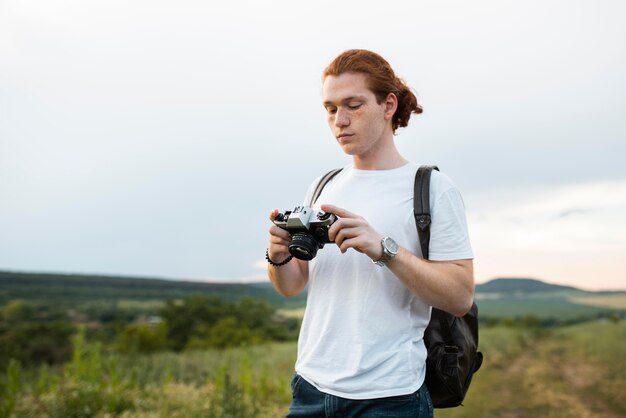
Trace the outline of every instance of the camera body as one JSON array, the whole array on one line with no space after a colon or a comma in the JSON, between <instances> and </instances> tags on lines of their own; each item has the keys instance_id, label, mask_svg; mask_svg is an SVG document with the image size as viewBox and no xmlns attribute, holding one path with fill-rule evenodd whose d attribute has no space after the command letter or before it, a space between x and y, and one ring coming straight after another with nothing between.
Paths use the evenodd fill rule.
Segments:
<instances>
[{"instance_id":1,"label":"camera body","mask_svg":"<svg viewBox=\"0 0 626 418\"><path fill-rule=\"evenodd\" d=\"M291 240L289 246L289 250L290 254L299 259L308 261L314 258L317 254L317 250L323 248L326 243L333 243L328 237L328 228L338 219L335 215L321 211L318 211L306 206L296 206L293 211L287 211L279 213L273 221L275 225L287 231L291 234Z\"/></svg>"}]
</instances>

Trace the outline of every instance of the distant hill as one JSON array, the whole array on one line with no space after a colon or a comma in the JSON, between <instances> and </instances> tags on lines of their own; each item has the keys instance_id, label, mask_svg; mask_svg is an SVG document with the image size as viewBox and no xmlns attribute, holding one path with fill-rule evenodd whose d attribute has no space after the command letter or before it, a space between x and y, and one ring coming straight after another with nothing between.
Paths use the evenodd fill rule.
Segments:
<instances>
[{"instance_id":1,"label":"distant hill","mask_svg":"<svg viewBox=\"0 0 626 418\"><path fill-rule=\"evenodd\" d=\"M280 306L288 305L304 306L306 295L300 295L290 299L286 299L275 291L269 283L236 284L193 282L152 278L136 278L112 276L12 272L0 271L0 305L12 299L21 299L37 301L47 300L84 302L93 301L132 300L167 300L181 298L196 294L210 295L232 300L246 296L263 299Z\"/></svg>"},{"instance_id":2,"label":"distant hill","mask_svg":"<svg viewBox=\"0 0 626 418\"><path fill-rule=\"evenodd\" d=\"M485 283L477 285L475 289L476 293L509 293L507 294L517 293L557 292L577 292L586 293L586 292L578 288L547 283L539 280L527 278L498 278Z\"/></svg>"},{"instance_id":3,"label":"distant hill","mask_svg":"<svg viewBox=\"0 0 626 418\"><path fill-rule=\"evenodd\" d=\"M596 292L586 291L575 287L552 284L539 280L527 278L499 278L476 286L475 299L481 319L486 320L490 318L518 318L530 315L545 321L562 322L575 321L612 315L623 315L626 292Z\"/></svg>"},{"instance_id":4,"label":"distant hill","mask_svg":"<svg viewBox=\"0 0 626 418\"><path fill-rule=\"evenodd\" d=\"M0 271L0 307L11 300L18 299L28 300L40 305L53 304L59 308L80 310L97 309L103 310L121 306L138 306L153 311L165 301L199 294L233 300L246 296L266 300L278 308L297 309L304 307L306 302L306 292L289 299L284 298L273 289L270 283L235 284L190 282L152 278L139 278L108 276L29 273ZM499 278L476 286L475 298L482 321L491 318L512 318L533 315L537 317L564 320L605 316L615 311L615 298L626 298L626 292L588 292L574 287L557 285L530 278ZM604 300L599 297L614 298Z\"/></svg>"}]
</instances>

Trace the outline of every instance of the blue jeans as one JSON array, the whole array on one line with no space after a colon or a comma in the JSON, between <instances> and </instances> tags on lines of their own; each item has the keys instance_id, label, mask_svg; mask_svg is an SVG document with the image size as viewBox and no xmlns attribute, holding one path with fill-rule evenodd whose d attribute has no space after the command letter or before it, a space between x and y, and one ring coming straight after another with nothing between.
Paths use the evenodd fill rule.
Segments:
<instances>
[{"instance_id":1,"label":"blue jeans","mask_svg":"<svg viewBox=\"0 0 626 418\"><path fill-rule=\"evenodd\" d=\"M433 418L433 405L425 384L415 393L405 395L375 399L357 400L346 399L321 392L296 373L291 382L293 398L286 418L350 418L354 417L365 418Z\"/></svg>"}]
</instances>

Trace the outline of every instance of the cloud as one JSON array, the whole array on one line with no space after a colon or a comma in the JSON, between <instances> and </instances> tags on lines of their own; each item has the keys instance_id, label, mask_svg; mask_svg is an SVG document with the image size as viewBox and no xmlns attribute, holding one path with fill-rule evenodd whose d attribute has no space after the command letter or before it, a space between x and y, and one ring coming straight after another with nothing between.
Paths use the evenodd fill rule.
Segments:
<instances>
[{"instance_id":1,"label":"cloud","mask_svg":"<svg viewBox=\"0 0 626 418\"><path fill-rule=\"evenodd\" d=\"M248 0L230 2L89 0L2 2L0 17L0 248L0 268L53 271L86 271L179 277L260 277L266 262L260 261L267 242L266 212L273 207L286 208L300 201L310 181L325 171L347 163L328 130L320 100L320 73L335 55L348 48L367 48L381 53L416 92L425 109L397 139L402 154L411 161L436 163L446 170L480 211L470 212L474 246L486 266L495 266L509 254L526 256L534 248L554 254L617 253L622 241L619 206L613 199L624 190L577 184L583 190L547 189L542 185L590 179L625 177L623 98L626 94L624 40L624 1L598 5L579 1L517 3L482 1L455 5L405 1L395 19L394 43L374 30L386 5L377 2L323 0L314 7L301 7L285 0L267 3ZM511 185L545 189L521 193ZM363 25L344 25L347 14Z\"/></svg>"},{"instance_id":2,"label":"cloud","mask_svg":"<svg viewBox=\"0 0 626 418\"><path fill-rule=\"evenodd\" d=\"M557 215L558 216L554 219L565 218L574 215L582 214L586 214L590 212L594 212L594 210L593 209L581 208L571 208L573 209L568 209L563 211Z\"/></svg>"},{"instance_id":3,"label":"cloud","mask_svg":"<svg viewBox=\"0 0 626 418\"><path fill-rule=\"evenodd\" d=\"M626 211L626 180L585 183L545 190L539 193L519 195L518 199L486 205L489 209L481 212L470 212L469 217L478 241L490 246L507 247L518 250L524 249L531 250L582 252L612 251L619 252L626 250L626 220L623 215Z\"/></svg>"},{"instance_id":4,"label":"cloud","mask_svg":"<svg viewBox=\"0 0 626 418\"><path fill-rule=\"evenodd\" d=\"M589 284L590 275L595 272L594 280L611 278L606 283L625 283L623 261L626 257L626 180L614 180L572 184L564 187L547 188L539 192L520 193L516 199L502 201L495 190L485 207L490 208L481 212L473 211L468 213L472 242L476 253L479 281L510 272L516 274L540 273L547 279L555 279L545 274L558 276L568 283Z\"/></svg>"}]
</instances>

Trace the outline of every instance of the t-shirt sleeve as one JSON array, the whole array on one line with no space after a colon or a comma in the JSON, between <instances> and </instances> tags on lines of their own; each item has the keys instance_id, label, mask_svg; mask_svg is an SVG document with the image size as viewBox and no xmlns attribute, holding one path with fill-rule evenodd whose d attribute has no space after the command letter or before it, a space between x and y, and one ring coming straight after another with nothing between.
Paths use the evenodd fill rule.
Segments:
<instances>
[{"instance_id":1,"label":"t-shirt sleeve","mask_svg":"<svg viewBox=\"0 0 626 418\"><path fill-rule=\"evenodd\" d=\"M473 253L470 242L464 203L460 193L454 184L448 187L431 202L431 232L429 250L429 260L444 261L466 259L473 259Z\"/></svg>"}]
</instances>

